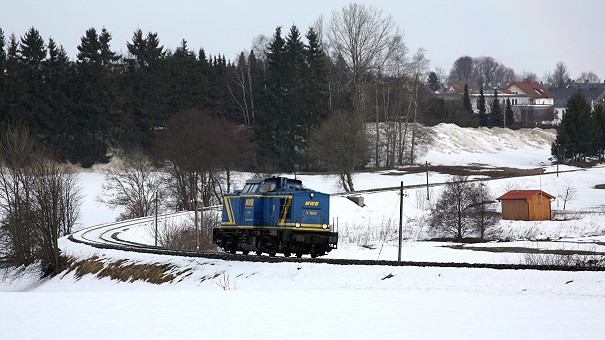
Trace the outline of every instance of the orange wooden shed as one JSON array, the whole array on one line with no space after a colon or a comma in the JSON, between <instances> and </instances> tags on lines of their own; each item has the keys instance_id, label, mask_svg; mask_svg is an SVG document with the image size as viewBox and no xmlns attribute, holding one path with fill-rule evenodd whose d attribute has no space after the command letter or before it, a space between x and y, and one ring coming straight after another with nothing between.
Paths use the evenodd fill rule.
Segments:
<instances>
[{"instance_id":1,"label":"orange wooden shed","mask_svg":"<svg viewBox=\"0 0 605 340\"><path fill-rule=\"evenodd\" d=\"M524 220L528 221L541 220L551 220L551 202L556 197L541 190L512 190L497 198L501 202L502 208L502 220Z\"/></svg>"}]
</instances>

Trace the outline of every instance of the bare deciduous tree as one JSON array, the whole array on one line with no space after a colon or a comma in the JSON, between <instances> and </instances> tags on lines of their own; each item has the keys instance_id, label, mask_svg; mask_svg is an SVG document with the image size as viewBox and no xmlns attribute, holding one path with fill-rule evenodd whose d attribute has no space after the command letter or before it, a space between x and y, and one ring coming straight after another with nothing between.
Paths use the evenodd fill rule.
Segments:
<instances>
[{"instance_id":1,"label":"bare deciduous tree","mask_svg":"<svg viewBox=\"0 0 605 340\"><path fill-rule=\"evenodd\" d=\"M469 56L464 56L458 58L454 63L450 72L449 79L450 82L454 82L461 81L467 84L471 84L472 78L474 71L474 63L473 59Z\"/></svg>"},{"instance_id":2,"label":"bare deciduous tree","mask_svg":"<svg viewBox=\"0 0 605 340\"><path fill-rule=\"evenodd\" d=\"M16 127L3 130L0 137L0 237L2 257L6 258L11 263L17 265L28 265L36 261L35 246L33 239L35 234L32 221L34 217L30 200L31 195L29 183L33 183L33 176L30 170L31 165L34 161L34 140L30 137L28 128L23 127Z\"/></svg>"},{"instance_id":3,"label":"bare deciduous tree","mask_svg":"<svg viewBox=\"0 0 605 340\"><path fill-rule=\"evenodd\" d=\"M77 175L68 165L60 164L36 154L35 144L27 129L23 127L12 127L0 133L0 255L14 265L28 265L37 260L41 261L47 274L59 272L63 267L58 246L58 238L72 232L78 218L81 198Z\"/></svg>"},{"instance_id":4,"label":"bare deciduous tree","mask_svg":"<svg viewBox=\"0 0 605 340\"><path fill-rule=\"evenodd\" d=\"M601 82L600 77L593 72L591 71L586 71L582 73L576 78L576 82L583 83L599 83Z\"/></svg>"},{"instance_id":5,"label":"bare deciduous tree","mask_svg":"<svg viewBox=\"0 0 605 340\"><path fill-rule=\"evenodd\" d=\"M520 76L519 78L521 81L530 83L533 82L538 82L538 77L535 72L530 72L524 71Z\"/></svg>"},{"instance_id":6,"label":"bare deciduous tree","mask_svg":"<svg viewBox=\"0 0 605 340\"><path fill-rule=\"evenodd\" d=\"M475 70L478 73L476 78L479 83L478 86L483 86L483 84L489 84L494 83L495 77L495 73L499 65L499 64L494 58L487 56L483 56L475 59L474 64L476 65Z\"/></svg>"},{"instance_id":7,"label":"bare deciduous tree","mask_svg":"<svg viewBox=\"0 0 605 340\"><path fill-rule=\"evenodd\" d=\"M243 52L241 52L236 65L233 70L233 74L227 86L232 98L240 110L242 115L244 124L247 126L253 126L255 122L254 90L251 71L251 67L249 60L255 64L257 61L253 51L247 59Z\"/></svg>"},{"instance_id":8,"label":"bare deciduous tree","mask_svg":"<svg viewBox=\"0 0 605 340\"><path fill-rule=\"evenodd\" d=\"M338 172L342 188L348 192L354 191L352 174L356 168L365 164L368 159L368 142L364 127L363 121L356 115L352 113L344 111L334 111L321 126L312 132L310 140L310 148L311 158L315 159L319 166L331 171Z\"/></svg>"},{"instance_id":9,"label":"bare deciduous tree","mask_svg":"<svg viewBox=\"0 0 605 340\"><path fill-rule=\"evenodd\" d=\"M489 205L493 203L489 192L484 186L468 181L468 177L457 175L447 181L443 192L431 212L429 223L431 232L435 235L443 237L450 237L457 241L461 241L466 237L473 235L478 235L482 240L486 238L495 236L497 231L494 227L499 217L490 209Z\"/></svg>"},{"instance_id":10,"label":"bare deciduous tree","mask_svg":"<svg viewBox=\"0 0 605 340\"><path fill-rule=\"evenodd\" d=\"M556 87L562 88L566 86L569 82L570 76L567 67L564 62L560 61L556 65L553 73L548 76L548 82Z\"/></svg>"},{"instance_id":11,"label":"bare deciduous tree","mask_svg":"<svg viewBox=\"0 0 605 340\"><path fill-rule=\"evenodd\" d=\"M74 227L79 217L79 209L82 199L77 175L70 165L62 164L46 159L41 159L33 165L32 171L34 180L31 184L33 199L33 208L36 217L33 221L39 240L39 257L45 262L56 272L60 271L61 263L58 241L59 237L72 233Z\"/></svg>"},{"instance_id":12,"label":"bare deciduous tree","mask_svg":"<svg viewBox=\"0 0 605 340\"><path fill-rule=\"evenodd\" d=\"M230 172L234 170L250 170L255 164L255 154L250 132L224 119L215 117L205 111L189 110L176 113L168 122L165 129L156 142L156 155L161 162L167 161L170 167L169 174L171 184L169 195L174 199L173 206L176 210L193 209L192 203L201 201L204 206L221 203L223 190L218 172L225 171L229 183Z\"/></svg>"},{"instance_id":13,"label":"bare deciduous tree","mask_svg":"<svg viewBox=\"0 0 605 340\"><path fill-rule=\"evenodd\" d=\"M99 201L113 208L120 208L124 210L118 217L123 220L153 215L156 205L155 199L159 199L163 196L164 188L165 175L161 172L154 168L150 161L144 156L140 154L132 154L127 156L122 165L108 169L105 173L105 181L103 185L103 195L98 197Z\"/></svg>"},{"instance_id":14,"label":"bare deciduous tree","mask_svg":"<svg viewBox=\"0 0 605 340\"><path fill-rule=\"evenodd\" d=\"M168 220L164 220L158 227L158 245L165 248L175 249L196 250L198 238L196 236L196 230L193 219L189 218L178 223ZM201 227L199 233L199 250L205 251L212 250L216 248L212 241L212 229L220 224L220 214L216 211L210 210L201 212L199 224ZM148 230L149 234L155 237L155 230Z\"/></svg>"},{"instance_id":15,"label":"bare deciduous tree","mask_svg":"<svg viewBox=\"0 0 605 340\"><path fill-rule=\"evenodd\" d=\"M573 201L576 198L577 194L577 190L569 184L567 184L563 189L562 193L558 195L559 197L563 202L563 210L566 210L566 206L567 202Z\"/></svg>"},{"instance_id":16,"label":"bare deciduous tree","mask_svg":"<svg viewBox=\"0 0 605 340\"><path fill-rule=\"evenodd\" d=\"M499 213L495 212L494 209L495 202L493 196L487 187L482 181L479 184L475 186L475 190L470 191L469 194L473 203L469 207L469 217L473 226L479 237L479 241L500 237L500 231L497 227L497 223L500 218Z\"/></svg>"},{"instance_id":17,"label":"bare deciduous tree","mask_svg":"<svg viewBox=\"0 0 605 340\"><path fill-rule=\"evenodd\" d=\"M392 16L383 16L382 11L372 6L367 7L356 3L350 3L338 11L333 12L332 17L327 34L330 46L333 50L335 55L342 57L353 74L353 106L357 112L363 112L364 103L364 92L368 74L381 70L389 61L398 59L405 50L401 34Z\"/></svg>"}]
</instances>

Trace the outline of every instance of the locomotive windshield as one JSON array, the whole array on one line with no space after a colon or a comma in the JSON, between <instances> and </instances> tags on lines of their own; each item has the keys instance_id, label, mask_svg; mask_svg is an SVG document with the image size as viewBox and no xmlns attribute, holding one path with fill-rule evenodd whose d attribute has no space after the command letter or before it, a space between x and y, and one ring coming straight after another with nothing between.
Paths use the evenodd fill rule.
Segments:
<instances>
[{"instance_id":1,"label":"locomotive windshield","mask_svg":"<svg viewBox=\"0 0 605 340\"><path fill-rule=\"evenodd\" d=\"M260 183L247 183L242 190L242 193L255 193Z\"/></svg>"}]
</instances>

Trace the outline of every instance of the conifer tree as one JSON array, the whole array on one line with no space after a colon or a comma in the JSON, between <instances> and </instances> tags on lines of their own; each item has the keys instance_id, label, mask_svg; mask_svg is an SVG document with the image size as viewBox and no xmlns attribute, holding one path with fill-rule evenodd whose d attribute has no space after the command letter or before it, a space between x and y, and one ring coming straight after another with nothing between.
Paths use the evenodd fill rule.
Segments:
<instances>
[{"instance_id":1,"label":"conifer tree","mask_svg":"<svg viewBox=\"0 0 605 340\"><path fill-rule=\"evenodd\" d=\"M482 126L488 126L489 124L489 118L486 111L486 102L483 90L481 87L480 92L478 99L477 108L478 106L478 113L479 125Z\"/></svg>"},{"instance_id":2,"label":"conifer tree","mask_svg":"<svg viewBox=\"0 0 605 340\"><path fill-rule=\"evenodd\" d=\"M2 122L11 125L18 123L26 126L26 117L22 114L28 111L27 104L27 99L28 85L26 81L27 78L24 64L21 62L19 54L19 42L14 34L10 34L7 50L5 71L6 87L4 93L5 102L4 103L4 111L2 117Z\"/></svg>"},{"instance_id":3,"label":"conifer tree","mask_svg":"<svg viewBox=\"0 0 605 340\"><path fill-rule=\"evenodd\" d=\"M24 95L27 101L24 104L25 110L21 113L25 114L25 121L34 135L44 135L49 133L48 120L48 102L45 94L46 90L45 81L43 71L43 63L47 54L45 43L37 29L31 27L20 40L19 49L19 59L22 64L22 68L26 83Z\"/></svg>"},{"instance_id":4,"label":"conifer tree","mask_svg":"<svg viewBox=\"0 0 605 340\"><path fill-rule=\"evenodd\" d=\"M48 57L44 63L44 73L47 87L46 94L46 99L50 110L47 114L48 128L47 141L53 148L57 157L61 160L66 160L68 156L66 152L70 147L69 136L76 127L72 113L73 88L74 84L73 70L70 66L70 62L66 52L62 46L57 46L54 40L50 38L48 44Z\"/></svg>"},{"instance_id":5,"label":"conifer tree","mask_svg":"<svg viewBox=\"0 0 605 340\"><path fill-rule=\"evenodd\" d=\"M311 130L320 126L323 121L328 117L329 111L329 82L328 65L329 61L327 56L324 51L319 37L313 28L310 28L306 35L307 40L306 51L306 59L308 67L306 89L307 89L305 97L307 102L307 106L308 114L305 120L307 128L307 137Z\"/></svg>"},{"instance_id":6,"label":"conifer tree","mask_svg":"<svg viewBox=\"0 0 605 340\"><path fill-rule=\"evenodd\" d=\"M474 113L473 112L472 104L471 102L468 84L465 84L464 87L463 102L463 106L466 112L467 112L470 114Z\"/></svg>"},{"instance_id":7,"label":"conifer tree","mask_svg":"<svg viewBox=\"0 0 605 340\"><path fill-rule=\"evenodd\" d=\"M5 71L7 66L6 42L3 30L0 27L0 126L4 125L5 119L6 121L8 114L7 93L7 79Z\"/></svg>"},{"instance_id":8,"label":"conifer tree","mask_svg":"<svg viewBox=\"0 0 605 340\"><path fill-rule=\"evenodd\" d=\"M116 103L116 92L113 74L114 64L119 58L110 48L111 35L104 27L99 36L95 28L89 28L81 39L77 56L78 71L77 75L78 83L78 92L76 98L76 113L78 124L82 127L76 131L77 147L73 147L71 161L81 163L82 166L87 167L99 162L107 162L106 150L111 139L112 124L116 121L115 111Z\"/></svg>"},{"instance_id":9,"label":"conifer tree","mask_svg":"<svg viewBox=\"0 0 605 340\"><path fill-rule=\"evenodd\" d=\"M602 105L596 105L594 112L594 115L597 127L597 134L598 138L597 139L599 144L598 149L599 147L599 159L602 160L605 155L605 105L601 104Z\"/></svg>"},{"instance_id":10,"label":"conifer tree","mask_svg":"<svg viewBox=\"0 0 605 340\"><path fill-rule=\"evenodd\" d=\"M490 126L500 126L500 127L504 126L504 119L502 107L499 99L497 90L494 90L494 96L491 107L490 116Z\"/></svg>"},{"instance_id":11,"label":"conifer tree","mask_svg":"<svg viewBox=\"0 0 605 340\"><path fill-rule=\"evenodd\" d=\"M263 98L259 109L256 130L256 134L259 144L259 159L261 164L269 168L287 167L280 160L288 156L284 152L285 148L283 144L285 139L289 138L289 132L283 127L288 119L283 109L285 99L283 92L286 85L285 63L284 48L285 42L281 35L281 27L277 27L266 52L267 64L267 69L264 81Z\"/></svg>"},{"instance_id":12,"label":"conifer tree","mask_svg":"<svg viewBox=\"0 0 605 340\"><path fill-rule=\"evenodd\" d=\"M571 96L566 105L566 112L557 128L557 137L551 148L551 152L553 156L563 158L563 164L567 160L574 162L583 161L588 157L597 155L599 148L599 135L596 120L587 101L585 96L581 93L577 92ZM560 155L557 154L557 146L560 146Z\"/></svg>"},{"instance_id":13,"label":"conifer tree","mask_svg":"<svg viewBox=\"0 0 605 340\"><path fill-rule=\"evenodd\" d=\"M165 52L156 33L148 32L146 38L141 30L137 29L133 34L132 40L126 44L130 55L125 59L127 66L126 72L121 76L122 96L121 102L123 106L118 139L124 148L129 149L134 148L149 149L154 138L154 126L161 126L169 106L164 104L166 100L168 91L166 85L168 77L163 66Z\"/></svg>"},{"instance_id":14,"label":"conifer tree","mask_svg":"<svg viewBox=\"0 0 605 340\"><path fill-rule=\"evenodd\" d=\"M509 126L508 127L512 126L515 122L514 109L513 111L512 105L510 99L507 99L506 103L505 114L505 127Z\"/></svg>"},{"instance_id":15,"label":"conifer tree","mask_svg":"<svg viewBox=\"0 0 605 340\"><path fill-rule=\"evenodd\" d=\"M428 76L427 83L429 88L434 92L439 90L441 86L440 85L438 77L436 73L434 72L430 72Z\"/></svg>"}]
</instances>

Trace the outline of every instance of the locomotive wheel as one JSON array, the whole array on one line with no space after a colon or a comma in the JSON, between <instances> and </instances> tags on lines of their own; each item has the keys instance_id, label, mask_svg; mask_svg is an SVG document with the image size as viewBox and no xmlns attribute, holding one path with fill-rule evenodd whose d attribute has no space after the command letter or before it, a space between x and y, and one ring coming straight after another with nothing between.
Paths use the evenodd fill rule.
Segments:
<instances>
[{"instance_id":1,"label":"locomotive wheel","mask_svg":"<svg viewBox=\"0 0 605 340\"><path fill-rule=\"evenodd\" d=\"M269 251L269 256L274 257L276 256L276 252L274 250L270 250L272 251Z\"/></svg>"},{"instance_id":2,"label":"locomotive wheel","mask_svg":"<svg viewBox=\"0 0 605 340\"><path fill-rule=\"evenodd\" d=\"M303 254L304 253L298 252L296 254L297 259L298 258L302 258Z\"/></svg>"},{"instance_id":3,"label":"locomotive wheel","mask_svg":"<svg viewBox=\"0 0 605 340\"><path fill-rule=\"evenodd\" d=\"M314 258L315 258L319 255L317 253L313 252L312 254L311 252L311 257Z\"/></svg>"},{"instance_id":4,"label":"locomotive wheel","mask_svg":"<svg viewBox=\"0 0 605 340\"><path fill-rule=\"evenodd\" d=\"M236 254L236 250L237 249L234 248L230 249L229 253L230 252L232 254Z\"/></svg>"},{"instance_id":5,"label":"locomotive wheel","mask_svg":"<svg viewBox=\"0 0 605 340\"><path fill-rule=\"evenodd\" d=\"M262 251L256 251L256 255L259 256L263 255L262 254Z\"/></svg>"},{"instance_id":6,"label":"locomotive wheel","mask_svg":"<svg viewBox=\"0 0 605 340\"><path fill-rule=\"evenodd\" d=\"M244 255L248 255L249 253L249 251L247 250L243 250L242 253Z\"/></svg>"},{"instance_id":7,"label":"locomotive wheel","mask_svg":"<svg viewBox=\"0 0 605 340\"><path fill-rule=\"evenodd\" d=\"M289 252L284 252L284 257L290 257L291 255L291 253Z\"/></svg>"}]
</instances>

